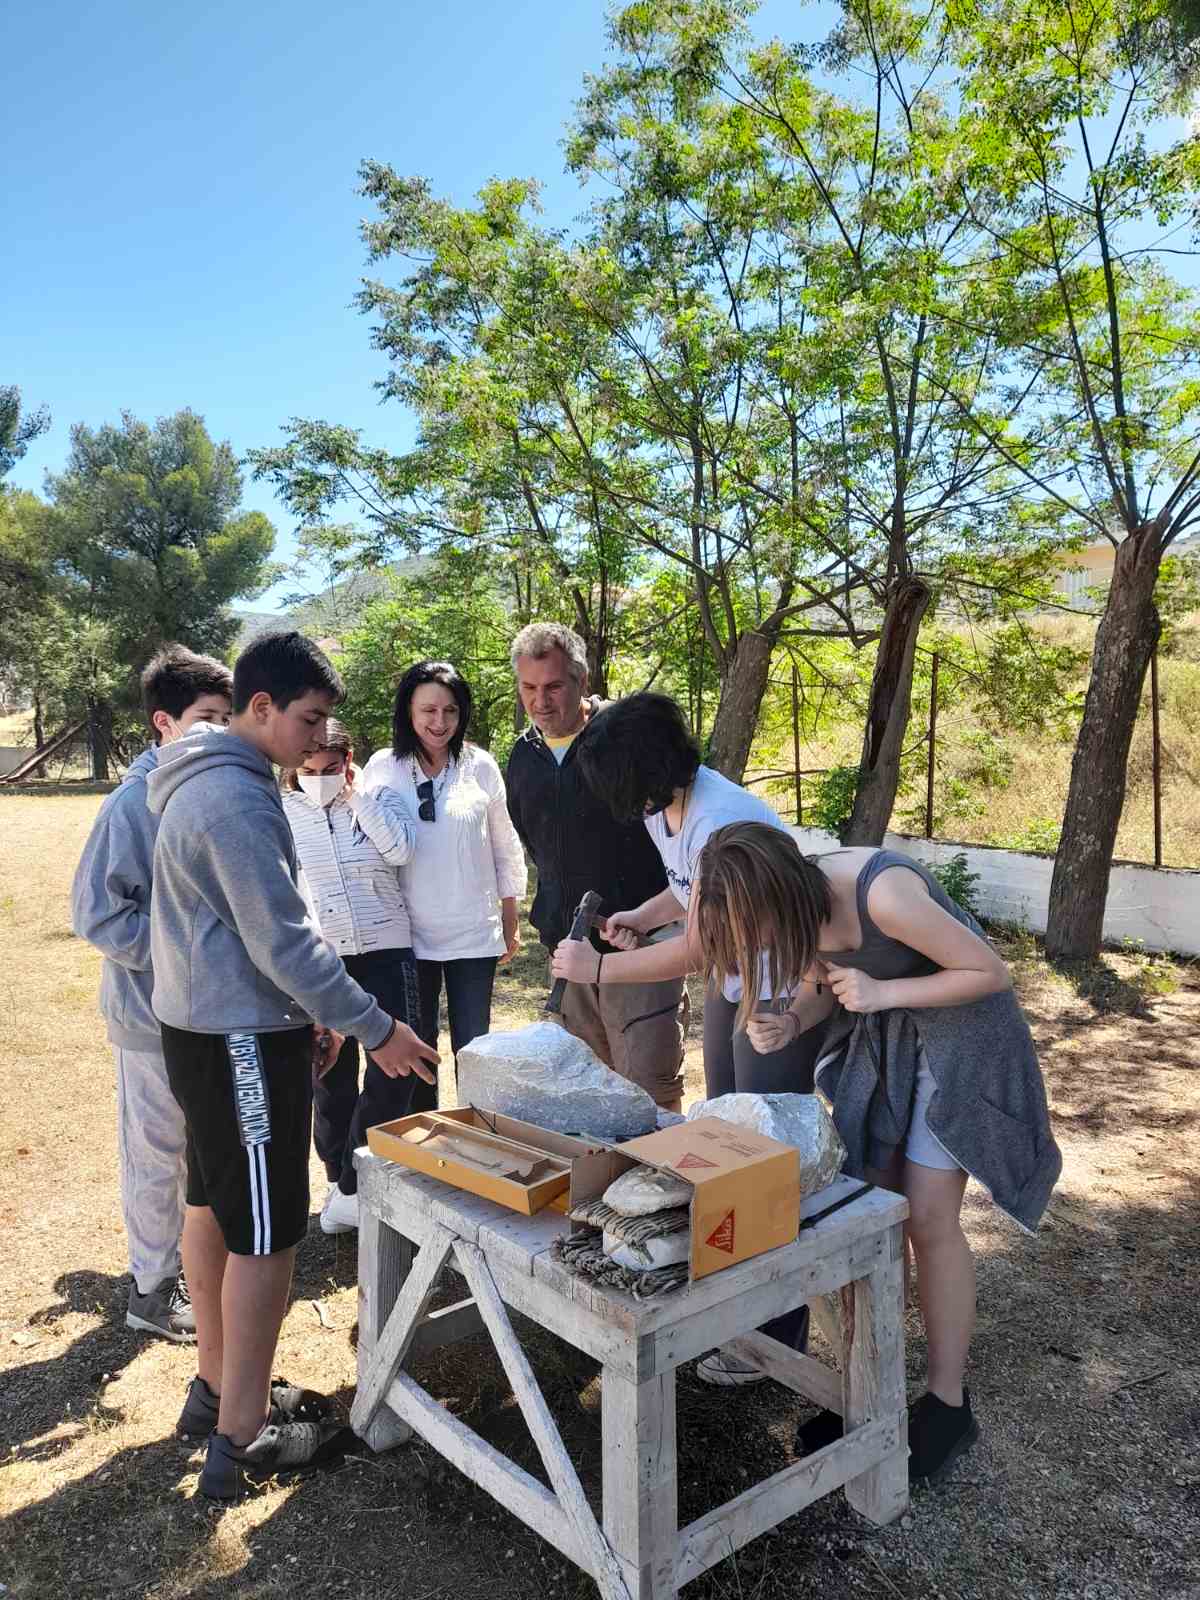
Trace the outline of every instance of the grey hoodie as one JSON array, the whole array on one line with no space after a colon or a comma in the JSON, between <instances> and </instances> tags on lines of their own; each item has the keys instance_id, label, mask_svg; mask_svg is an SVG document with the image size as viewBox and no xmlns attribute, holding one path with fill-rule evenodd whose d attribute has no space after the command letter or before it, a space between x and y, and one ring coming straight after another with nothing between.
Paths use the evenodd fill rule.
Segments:
<instances>
[{"instance_id":1,"label":"grey hoodie","mask_svg":"<svg viewBox=\"0 0 1200 1600\"><path fill-rule=\"evenodd\" d=\"M322 938L300 889L294 844L268 758L237 735L202 723L182 739L162 748L147 785L149 809L158 815L150 941L154 974L153 1009L159 1020L175 1028L202 1033L279 1031L304 1025L311 1019L357 1037L368 1049L381 1044L392 1028L392 1018L351 978L333 948Z\"/></svg>"},{"instance_id":2,"label":"grey hoodie","mask_svg":"<svg viewBox=\"0 0 1200 1600\"><path fill-rule=\"evenodd\" d=\"M87 841L74 878L71 901L73 931L104 954L99 1005L114 1045L147 1053L161 1048L160 1028L151 1006L150 906L154 849L158 820L147 808L147 776L157 767L158 749L152 745L129 767L119 787L104 800Z\"/></svg>"}]
</instances>

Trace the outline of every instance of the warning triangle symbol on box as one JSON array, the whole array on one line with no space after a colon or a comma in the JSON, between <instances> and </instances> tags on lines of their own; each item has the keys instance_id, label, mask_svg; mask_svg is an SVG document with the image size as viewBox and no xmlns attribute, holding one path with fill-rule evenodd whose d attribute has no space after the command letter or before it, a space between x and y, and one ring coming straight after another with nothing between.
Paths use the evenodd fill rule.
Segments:
<instances>
[{"instance_id":1,"label":"warning triangle symbol on box","mask_svg":"<svg viewBox=\"0 0 1200 1600\"><path fill-rule=\"evenodd\" d=\"M687 1153L676 1164L676 1170L684 1170L690 1168L714 1168L718 1164L693 1153Z\"/></svg>"},{"instance_id":2,"label":"warning triangle symbol on box","mask_svg":"<svg viewBox=\"0 0 1200 1600\"><path fill-rule=\"evenodd\" d=\"M735 1225L734 1220L735 1212L731 1210L709 1237L706 1242L708 1246L730 1254L734 1252Z\"/></svg>"}]
</instances>

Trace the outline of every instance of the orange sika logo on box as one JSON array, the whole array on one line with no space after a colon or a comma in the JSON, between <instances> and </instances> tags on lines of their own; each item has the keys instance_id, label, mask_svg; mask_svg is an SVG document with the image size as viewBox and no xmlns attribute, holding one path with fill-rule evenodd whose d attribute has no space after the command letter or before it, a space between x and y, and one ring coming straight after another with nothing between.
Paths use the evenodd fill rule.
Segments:
<instances>
[{"instance_id":1,"label":"orange sika logo on box","mask_svg":"<svg viewBox=\"0 0 1200 1600\"><path fill-rule=\"evenodd\" d=\"M800 1211L799 1154L794 1148L741 1127L712 1117L674 1126L614 1147L614 1153L684 1176L692 1186L690 1267L693 1280L793 1241L797 1237Z\"/></svg>"},{"instance_id":2,"label":"orange sika logo on box","mask_svg":"<svg viewBox=\"0 0 1200 1600\"><path fill-rule=\"evenodd\" d=\"M722 1250L731 1255L734 1253L735 1230L735 1213L731 1210L706 1241L707 1245L715 1249Z\"/></svg>"}]
</instances>

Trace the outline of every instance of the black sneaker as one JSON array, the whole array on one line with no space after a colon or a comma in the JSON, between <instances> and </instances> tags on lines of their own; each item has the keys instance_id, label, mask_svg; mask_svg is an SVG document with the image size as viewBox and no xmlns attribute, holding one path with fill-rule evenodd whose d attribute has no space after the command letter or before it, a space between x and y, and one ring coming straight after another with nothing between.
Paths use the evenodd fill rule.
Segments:
<instances>
[{"instance_id":1,"label":"black sneaker","mask_svg":"<svg viewBox=\"0 0 1200 1600\"><path fill-rule=\"evenodd\" d=\"M329 1423L295 1421L278 1424L268 1423L249 1444L241 1448L225 1435L213 1431L209 1438L205 1462L199 1478L198 1494L215 1503L231 1503L240 1498L248 1481L256 1483L274 1477L293 1477L331 1465L356 1446L355 1437L349 1428Z\"/></svg>"},{"instance_id":2,"label":"black sneaker","mask_svg":"<svg viewBox=\"0 0 1200 1600\"><path fill-rule=\"evenodd\" d=\"M799 1426L795 1448L799 1455L812 1454L843 1437L843 1418L832 1410L822 1409Z\"/></svg>"},{"instance_id":3,"label":"black sneaker","mask_svg":"<svg viewBox=\"0 0 1200 1600\"><path fill-rule=\"evenodd\" d=\"M932 1393L926 1393L909 1408L908 1434L910 1455L909 1462L910 1483L931 1485L945 1477L954 1463L969 1450L979 1437L980 1431L971 1411L969 1393L964 1386L962 1406L952 1407Z\"/></svg>"},{"instance_id":4,"label":"black sneaker","mask_svg":"<svg viewBox=\"0 0 1200 1600\"><path fill-rule=\"evenodd\" d=\"M156 1334L178 1343L191 1343L195 1341L195 1317L185 1277L181 1273L173 1277L164 1278L149 1294L140 1294L135 1280L130 1291L125 1324L130 1328Z\"/></svg>"},{"instance_id":5,"label":"black sneaker","mask_svg":"<svg viewBox=\"0 0 1200 1600\"><path fill-rule=\"evenodd\" d=\"M278 1424L301 1420L321 1422L327 1418L333 1406L328 1398L312 1390L291 1385L284 1379L276 1378L271 1383L268 1423ZM202 1378L198 1376L190 1382L184 1406L175 1429L176 1438L197 1441L207 1438L216 1431L219 1409L219 1398Z\"/></svg>"}]
</instances>

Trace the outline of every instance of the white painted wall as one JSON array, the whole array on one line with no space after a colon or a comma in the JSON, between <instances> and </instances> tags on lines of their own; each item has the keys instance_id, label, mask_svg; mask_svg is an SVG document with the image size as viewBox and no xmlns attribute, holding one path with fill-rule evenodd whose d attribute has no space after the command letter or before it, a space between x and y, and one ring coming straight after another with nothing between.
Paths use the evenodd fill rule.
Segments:
<instances>
[{"instance_id":1,"label":"white painted wall","mask_svg":"<svg viewBox=\"0 0 1200 1600\"><path fill-rule=\"evenodd\" d=\"M1116 862L1112 867L1104 923L1104 939L1115 944L1127 939L1140 941L1149 950L1200 956L1200 871L1153 868ZM1034 932L1045 932L1053 858L981 845L928 840L889 833L885 846L903 852L928 865L942 865L960 852L966 856L969 870L979 875L976 891L977 906L985 919L1018 924ZM838 848L836 837L820 831L792 826L790 830L807 853Z\"/></svg>"}]
</instances>

